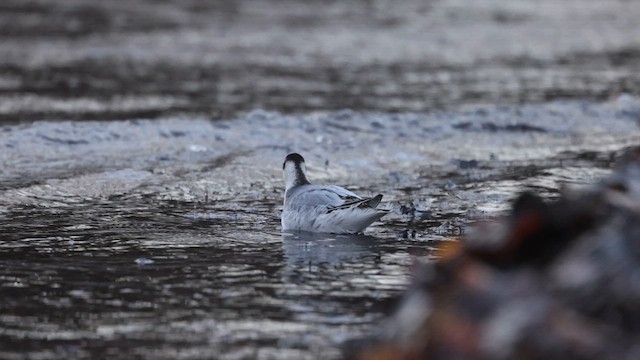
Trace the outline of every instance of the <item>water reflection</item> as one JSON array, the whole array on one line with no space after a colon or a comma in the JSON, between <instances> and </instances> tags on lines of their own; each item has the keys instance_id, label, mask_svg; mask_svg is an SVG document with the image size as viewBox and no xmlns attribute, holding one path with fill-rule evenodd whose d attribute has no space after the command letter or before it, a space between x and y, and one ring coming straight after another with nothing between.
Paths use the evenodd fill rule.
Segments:
<instances>
[{"instance_id":1,"label":"water reflection","mask_svg":"<svg viewBox=\"0 0 640 360\"><path fill-rule=\"evenodd\" d=\"M306 265L319 265L324 264L339 265L345 261L354 262L371 256L377 252L377 239L372 236L359 234L353 235L329 234L325 234L302 232L294 233L283 233L282 238L282 245L288 269Z\"/></svg>"},{"instance_id":2,"label":"water reflection","mask_svg":"<svg viewBox=\"0 0 640 360\"><path fill-rule=\"evenodd\" d=\"M356 337L359 325L368 324L379 319L385 304L393 295L406 286L408 269L407 264L410 259L409 253L405 251L392 239L363 235L345 235L302 233L283 233L282 238L282 248L285 259L281 278L282 286L279 292L279 298L287 299L292 317L298 322L312 325L316 328L331 329L330 339L332 346L339 347L343 342ZM389 247L383 252L381 247L396 245L395 252Z\"/></svg>"}]
</instances>

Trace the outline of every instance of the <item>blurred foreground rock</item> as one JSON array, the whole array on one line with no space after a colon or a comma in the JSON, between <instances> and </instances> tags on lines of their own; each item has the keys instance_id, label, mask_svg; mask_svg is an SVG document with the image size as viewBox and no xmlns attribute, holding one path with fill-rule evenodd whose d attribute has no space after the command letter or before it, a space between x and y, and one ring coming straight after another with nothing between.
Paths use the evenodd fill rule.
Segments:
<instances>
[{"instance_id":1,"label":"blurred foreground rock","mask_svg":"<svg viewBox=\"0 0 640 360\"><path fill-rule=\"evenodd\" d=\"M406 359L639 359L640 353L640 148L636 148L626 155L613 175L589 190L563 196L552 203L546 203L533 194L525 193L516 200L509 216L498 223L479 224L463 242L444 243L437 263L417 269L413 284L407 293L400 308L384 327L374 345L370 345L353 358L363 360Z\"/></svg>"}]
</instances>

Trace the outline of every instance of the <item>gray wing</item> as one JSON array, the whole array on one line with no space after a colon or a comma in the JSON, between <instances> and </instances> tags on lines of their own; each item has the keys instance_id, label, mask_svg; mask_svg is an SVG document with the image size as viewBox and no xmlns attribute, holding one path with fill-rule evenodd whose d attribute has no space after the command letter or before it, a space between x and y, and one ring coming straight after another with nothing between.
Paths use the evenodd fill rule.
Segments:
<instances>
[{"instance_id":1,"label":"gray wing","mask_svg":"<svg viewBox=\"0 0 640 360\"><path fill-rule=\"evenodd\" d=\"M363 208L368 208L375 209L380 202L383 196L382 194L379 194L374 197L370 198L363 198L356 200L348 201L341 205L329 207L328 213L329 213L335 210L350 208L354 207Z\"/></svg>"},{"instance_id":2,"label":"gray wing","mask_svg":"<svg viewBox=\"0 0 640 360\"><path fill-rule=\"evenodd\" d=\"M363 198L352 192L338 186L328 186L306 185L300 187L299 191L291 194L290 202L292 207L318 207L316 206L326 207L328 213L341 209L354 208L368 208L375 209L380 202L382 198L381 194L371 198Z\"/></svg>"},{"instance_id":3,"label":"gray wing","mask_svg":"<svg viewBox=\"0 0 640 360\"><path fill-rule=\"evenodd\" d=\"M330 186L304 185L294 189L290 195L289 202L298 206L325 206L328 208L332 208L341 206L358 201L362 201L363 199L357 195L341 187L332 185Z\"/></svg>"}]
</instances>

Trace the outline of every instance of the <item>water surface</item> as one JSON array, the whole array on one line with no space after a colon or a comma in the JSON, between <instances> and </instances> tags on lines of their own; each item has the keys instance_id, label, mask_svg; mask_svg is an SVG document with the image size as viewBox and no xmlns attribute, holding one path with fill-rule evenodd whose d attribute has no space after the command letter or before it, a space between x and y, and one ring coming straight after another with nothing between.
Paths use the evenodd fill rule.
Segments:
<instances>
[{"instance_id":1,"label":"water surface","mask_svg":"<svg viewBox=\"0 0 640 360\"><path fill-rule=\"evenodd\" d=\"M432 259L439 241L456 241L470 222L500 215L518 191L530 190L550 199L562 189L585 185L607 174L617 155L638 142L638 100L627 95L611 103L561 102L515 107L483 107L456 112L424 114L357 113L353 111L295 116L259 111L229 122L178 118L101 122L40 122L2 127L0 134L0 235L0 299L0 358L140 357L153 359L252 358L303 359L338 358L344 346L376 332L408 283L413 263ZM310 178L313 182L339 184L364 195L385 194L382 206L392 211L361 236L281 234L279 222L283 192L281 164L289 151L300 151L307 159Z\"/></svg>"},{"instance_id":2,"label":"water surface","mask_svg":"<svg viewBox=\"0 0 640 360\"><path fill-rule=\"evenodd\" d=\"M0 318L2 357L9 358L22 354L42 358L58 358L65 355L99 357L108 354L114 357L139 355L148 358L256 357L307 358L318 355L336 357L340 343L362 333L368 324L379 319L391 300L407 283L407 267L412 255L428 255L430 247L422 243L397 242L395 236L320 236L279 234L277 219L258 221L205 206L195 210L187 203L164 204L151 200L110 199L103 201L88 201L47 208L15 207L3 215L12 222L3 222L0 256L3 266L0 289L4 311ZM258 218L276 204L245 204Z\"/></svg>"}]
</instances>

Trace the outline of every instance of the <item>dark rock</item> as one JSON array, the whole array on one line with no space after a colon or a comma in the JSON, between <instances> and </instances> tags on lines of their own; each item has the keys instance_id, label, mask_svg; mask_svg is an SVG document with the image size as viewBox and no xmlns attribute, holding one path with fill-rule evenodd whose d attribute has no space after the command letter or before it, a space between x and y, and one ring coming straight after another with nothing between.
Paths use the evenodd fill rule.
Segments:
<instances>
[{"instance_id":1,"label":"dark rock","mask_svg":"<svg viewBox=\"0 0 640 360\"><path fill-rule=\"evenodd\" d=\"M424 264L415 272L415 279L396 314L389 320L376 345L371 345L352 358L364 359L558 359L637 358L640 353L637 344L640 337L640 249L640 147L625 155L613 175L590 189L578 194L565 194L558 200L548 203L531 193L524 193L515 200L511 213L499 222L479 224L463 242L447 241L438 249L439 259L433 264Z\"/></svg>"}]
</instances>

